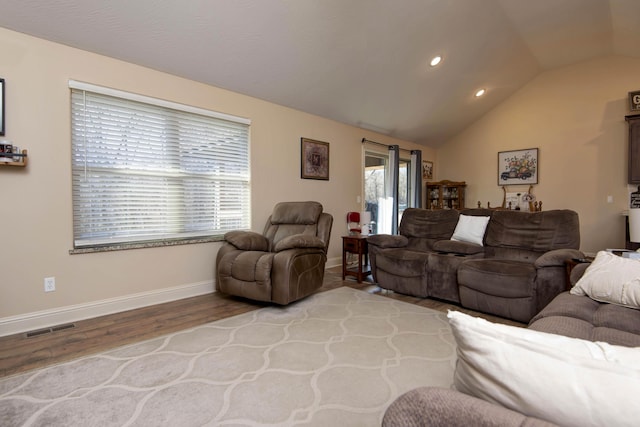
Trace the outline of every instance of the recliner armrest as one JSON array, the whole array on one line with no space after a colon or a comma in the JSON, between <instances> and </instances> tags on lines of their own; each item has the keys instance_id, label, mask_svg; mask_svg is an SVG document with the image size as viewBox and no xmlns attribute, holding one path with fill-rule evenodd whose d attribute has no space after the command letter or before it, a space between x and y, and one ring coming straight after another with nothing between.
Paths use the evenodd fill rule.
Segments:
<instances>
[{"instance_id":1,"label":"recliner armrest","mask_svg":"<svg viewBox=\"0 0 640 427\"><path fill-rule=\"evenodd\" d=\"M269 243L266 237L261 234L251 231L236 230L228 232L224 235L224 239L229 243L238 249L250 251L268 251Z\"/></svg>"},{"instance_id":2,"label":"recliner armrest","mask_svg":"<svg viewBox=\"0 0 640 427\"><path fill-rule=\"evenodd\" d=\"M533 263L536 268L558 266L564 266L564 262L568 259L577 258L584 258L584 253L578 250L574 249L557 249L546 252L542 255Z\"/></svg>"},{"instance_id":3,"label":"recliner armrest","mask_svg":"<svg viewBox=\"0 0 640 427\"><path fill-rule=\"evenodd\" d=\"M367 244L377 246L381 248L400 248L408 246L409 241L407 237L400 235L390 235L383 234L379 235L372 235L367 238Z\"/></svg>"},{"instance_id":4,"label":"recliner armrest","mask_svg":"<svg viewBox=\"0 0 640 427\"><path fill-rule=\"evenodd\" d=\"M316 248L324 250L325 244L319 237L315 236L308 235L302 234L297 234L295 235L287 236L276 243L273 250L275 252L280 252L284 250L290 249L301 248Z\"/></svg>"}]
</instances>

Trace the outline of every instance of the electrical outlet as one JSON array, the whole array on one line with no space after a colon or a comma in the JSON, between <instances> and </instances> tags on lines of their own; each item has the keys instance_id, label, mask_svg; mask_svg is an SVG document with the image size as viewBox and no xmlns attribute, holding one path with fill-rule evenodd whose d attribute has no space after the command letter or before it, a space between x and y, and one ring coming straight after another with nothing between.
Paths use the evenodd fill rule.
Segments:
<instances>
[{"instance_id":1,"label":"electrical outlet","mask_svg":"<svg viewBox=\"0 0 640 427\"><path fill-rule=\"evenodd\" d=\"M56 290L55 283L55 277L46 277L48 278L44 278L44 291L47 292L51 292Z\"/></svg>"}]
</instances>

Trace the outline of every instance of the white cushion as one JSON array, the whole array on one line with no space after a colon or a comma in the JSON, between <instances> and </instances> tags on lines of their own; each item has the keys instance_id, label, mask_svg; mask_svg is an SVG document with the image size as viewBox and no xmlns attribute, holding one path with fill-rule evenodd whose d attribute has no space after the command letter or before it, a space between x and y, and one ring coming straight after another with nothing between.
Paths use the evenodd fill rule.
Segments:
<instances>
[{"instance_id":1,"label":"white cushion","mask_svg":"<svg viewBox=\"0 0 640 427\"><path fill-rule=\"evenodd\" d=\"M569 293L576 295L586 295L597 301L616 304L631 308L640 309L640 260L621 257L606 251L599 251L592 263L588 266L583 275Z\"/></svg>"},{"instance_id":2,"label":"white cushion","mask_svg":"<svg viewBox=\"0 0 640 427\"><path fill-rule=\"evenodd\" d=\"M460 214L455 230L451 238L453 240L474 243L483 246L483 239L486 228L490 218L489 216L470 216Z\"/></svg>"},{"instance_id":3,"label":"white cushion","mask_svg":"<svg viewBox=\"0 0 640 427\"><path fill-rule=\"evenodd\" d=\"M448 316L458 348L458 357L454 378L454 386L459 391L525 414L564 426L637 426L640 419L640 405L637 400L640 395L640 348L630 348L583 340L511 326L496 324L458 312L449 311Z\"/></svg>"}]
</instances>

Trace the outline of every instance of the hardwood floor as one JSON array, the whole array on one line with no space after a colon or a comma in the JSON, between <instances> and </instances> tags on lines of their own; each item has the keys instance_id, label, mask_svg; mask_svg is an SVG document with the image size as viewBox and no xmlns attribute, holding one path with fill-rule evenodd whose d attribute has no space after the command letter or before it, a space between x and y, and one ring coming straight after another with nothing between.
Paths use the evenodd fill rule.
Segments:
<instances>
[{"instance_id":1,"label":"hardwood floor","mask_svg":"<svg viewBox=\"0 0 640 427\"><path fill-rule=\"evenodd\" d=\"M95 318L74 322L71 327L63 328L39 335L29 336L24 333L0 337L0 377L3 377L71 360L80 357L136 342L153 338L264 307L268 304L250 301L217 293L209 294ZM520 323L464 309L456 305L431 299L425 299L382 291L370 282L358 283L351 278L341 281L341 266L327 270L321 292L344 286L377 293L387 297L445 312L449 309L458 310L496 322L519 326L526 326Z\"/></svg>"}]
</instances>

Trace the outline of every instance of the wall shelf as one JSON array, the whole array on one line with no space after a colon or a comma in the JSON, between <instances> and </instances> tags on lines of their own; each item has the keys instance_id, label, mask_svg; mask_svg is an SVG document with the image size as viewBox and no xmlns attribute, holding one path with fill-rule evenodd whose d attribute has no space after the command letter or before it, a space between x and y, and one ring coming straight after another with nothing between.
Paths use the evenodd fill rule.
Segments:
<instances>
[{"instance_id":1,"label":"wall shelf","mask_svg":"<svg viewBox=\"0 0 640 427\"><path fill-rule=\"evenodd\" d=\"M15 153L11 154L0 157L0 167L26 167L28 162L28 155L27 150L22 150L21 154ZM18 161L14 160L18 157Z\"/></svg>"}]
</instances>

